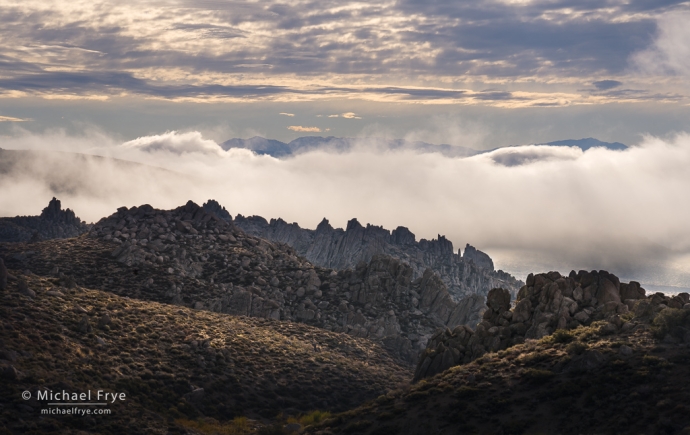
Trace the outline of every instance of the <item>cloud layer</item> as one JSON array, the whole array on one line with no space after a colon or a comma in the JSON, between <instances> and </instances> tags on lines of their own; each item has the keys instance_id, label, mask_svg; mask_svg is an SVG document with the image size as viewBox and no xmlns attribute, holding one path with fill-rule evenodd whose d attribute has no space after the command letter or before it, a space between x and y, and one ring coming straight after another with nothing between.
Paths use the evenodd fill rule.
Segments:
<instances>
[{"instance_id":1,"label":"cloud layer","mask_svg":"<svg viewBox=\"0 0 690 435\"><path fill-rule=\"evenodd\" d=\"M369 3L347 1L233 2L179 0L175 2L83 2L26 0L0 2L0 92L7 96L37 95L54 98L105 98L128 93L163 99L205 101L310 101L322 99L353 98L378 101L477 104L511 107L592 104L614 101L677 101L677 84L642 79L630 73L628 66L632 56L646 66L662 60L655 74L687 70L687 1L646 1L575 2L570 0L499 1L424 1L410 0ZM606 93L612 82L620 82L626 92Z\"/></svg>"},{"instance_id":2,"label":"cloud layer","mask_svg":"<svg viewBox=\"0 0 690 435\"><path fill-rule=\"evenodd\" d=\"M214 197L233 213L279 217L313 228L324 217L341 227L352 217L389 228L405 225L420 237L431 238L443 233L459 247L468 242L486 250L496 258L498 266L520 274L542 269L604 268L625 277L660 284L690 286L690 227L690 207L685 200L690 179L690 136L682 134L668 140L649 138L625 151L538 146L504 149L467 158L448 158L438 154L421 154L405 150L393 152L369 147L365 139L349 153L309 152L284 161L238 149L226 151L197 133L169 132L124 143L95 135L72 138L61 134L25 135L5 139L3 148L83 151L164 167L166 171L101 159L74 160L69 154L50 152L24 168L0 176L0 215L37 214L59 187L60 200L90 222L113 212L117 207L149 203L157 207L171 208L192 199L200 203Z\"/></svg>"}]
</instances>

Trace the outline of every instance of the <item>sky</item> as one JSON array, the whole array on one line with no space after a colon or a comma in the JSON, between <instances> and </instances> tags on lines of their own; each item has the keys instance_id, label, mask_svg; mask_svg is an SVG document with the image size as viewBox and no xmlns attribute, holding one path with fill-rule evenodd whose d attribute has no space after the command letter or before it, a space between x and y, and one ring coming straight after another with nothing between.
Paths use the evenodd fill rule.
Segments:
<instances>
[{"instance_id":1,"label":"sky","mask_svg":"<svg viewBox=\"0 0 690 435\"><path fill-rule=\"evenodd\" d=\"M638 142L643 134L659 135L689 130L690 3L661 0L589 1L553 0L348 2L336 1L253 2L201 0L115 2L23 0L0 2L0 132L11 135L14 123L36 132L54 128L80 134L86 127L100 129L123 140L175 130L199 131L217 141L257 135L287 141L305 134L344 136L382 136L399 138L433 132L438 142L489 149L499 146L591 137L606 141Z\"/></svg>"},{"instance_id":2,"label":"sky","mask_svg":"<svg viewBox=\"0 0 690 435\"><path fill-rule=\"evenodd\" d=\"M445 235L459 248L468 242L492 255L497 266L523 277L531 270L607 269L623 277L653 284L690 286L690 207L686 201L690 170L690 2L556 0L335 2L331 1L255 2L195 0L129 2L0 0L0 149L80 152L142 163L141 167L95 159L79 160L68 154L47 153L0 176L0 215L37 214L54 194L90 223L114 212L117 207L147 204L170 209L191 200L217 199L233 214L279 217L312 229L325 216L342 228L350 218L392 229L404 224L422 239ZM224 151L219 144L230 138L258 136L285 141L308 135L360 138L359 146L346 153L316 151L282 161L241 150ZM464 159L375 148L366 140L374 136L485 149L590 137L631 146L625 151L555 147L506 148Z\"/></svg>"}]
</instances>

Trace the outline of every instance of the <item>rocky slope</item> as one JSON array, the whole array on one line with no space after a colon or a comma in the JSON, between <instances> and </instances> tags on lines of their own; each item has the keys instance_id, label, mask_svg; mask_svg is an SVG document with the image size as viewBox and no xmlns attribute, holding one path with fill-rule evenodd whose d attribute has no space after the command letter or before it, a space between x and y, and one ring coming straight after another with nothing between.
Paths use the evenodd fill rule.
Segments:
<instances>
[{"instance_id":1,"label":"rocky slope","mask_svg":"<svg viewBox=\"0 0 690 435\"><path fill-rule=\"evenodd\" d=\"M293 416L316 409L343 410L356 406L404 384L411 375L410 368L398 363L371 341L291 322L234 316L121 297L111 293L74 286L68 287L57 277L43 277L10 269L8 286L0 291L0 432L9 434L90 433L112 434L133 433L137 434L214 433L195 430L199 422L219 433L245 434L262 423L269 423L280 413ZM107 406L112 415L81 416L40 414L50 401L37 399L37 391L47 389L57 392L79 393L100 390L126 394L126 399ZM31 392L31 399L23 400L21 392Z\"/></svg>"},{"instance_id":2,"label":"rocky slope","mask_svg":"<svg viewBox=\"0 0 690 435\"><path fill-rule=\"evenodd\" d=\"M372 339L409 364L414 364L433 332L440 327L452 328L461 324L475 324L484 305L482 297L476 296L457 303L452 300L443 282L430 270L415 280L410 266L386 256L374 256L369 263L360 263L357 268L337 271L312 265L288 246L248 235L238 228L193 203L174 210L158 210L146 205L129 209L122 207L118 212L94 225L89 234L73 239L47 241L34 244L0 244L0 256L4 256L11 267L57 277L65 285L78 285L105 290L123 296L175 304L222 313L301 322L327 330Z\"/></svg>"},{"instance_id":3,"label":"rocky slope","mask_svg":"<svg viewBox=\"0 0 690 435\"><path fill-rule=\"evenodd\" d=\"M589 326L598 321L602 322L603 328L610 333L634 329L637 323L629 321L633 315L638 318L667 307L682 309L690 300L690 294L684 293L671 297L658 293L645 298L645 291L637 282L623 283L614 275L604 271L573 271L566 277L554 272L528 276L527 283L520 291L514 308L510 310L510 296L505 289L492 289L487 300L488 309L474 331L466 327L457 327L452 331L448 329L435 335L429 343L418 365L415 375L415 380L434 375L460 363L467 363L489 352L495 352L523 342L527 339L539 339L558 330L569 330L583 326Z\"/></svg>"},{"instance_id":4,"label":"rocky slope","mask_svg":"<svg viewBox=\"0 0 690 435\"><path fill-rule=\"evenodd\" d=\"M637 324L634 328L611 333L605 325L595 324L557 333L538 340L533 339L499 352L489 353L470 363L454 367L410 387L391 392L353 410L334 416L319 426L306 429L309 434L413 435L420 434L548 434L579 435L610 434L684 434L690 432L690 351L682 338L690 326L690 309L661 308L656 314L631 315L629 321Z\"/></svg>"},{"instance_id":5,"label":"rocky slope","mask_svg":"<svg viewBox=\"0 0 690 435\"><path fill-rule=\"evenodd\" d=\"M297 252L315 265L336 269L352 268L362 261L368 262L374 255L383 254L399 259L411 266L414 278L421 277L427 268L434 270L446 285L453 299L457 301L472 295L486 295L490 289L498 287L505 288L515 294L523 283L503 271L495 271L491 257L467 244L464 255L454 253L452 242L439 235L438 239L429 240L423 239L417 242L414 234L404 227L399 227L392 231L368 224L365 228L355 218L349 221L345 230L333 228L325 218L315 230L301 229L297 223L289 224L281 219L273 219L269 222L258 216L244 217L239 214L233 222L247 233L273 241L285 243L293 247Z\"/></svg>"},{"instance_id":6,"label":"rocky slope","mask_svg":"<svg viewBox=\"0 0 690 435\"><path fill-rule=\"evenodd\" d=\"M68 238L78 236L88 231L89 225L79 219L71 209L62 210L60 201L54 197L39 216L26 216L8 217L0 218L0 242L22 242L35 241L59 238Z\"/></svg>"}]
</instances>

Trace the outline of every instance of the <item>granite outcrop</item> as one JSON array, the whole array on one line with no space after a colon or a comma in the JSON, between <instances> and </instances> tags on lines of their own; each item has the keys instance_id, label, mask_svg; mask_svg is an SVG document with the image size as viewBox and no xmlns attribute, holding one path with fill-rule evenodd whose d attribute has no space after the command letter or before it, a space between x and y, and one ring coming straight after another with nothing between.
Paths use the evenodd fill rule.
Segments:
<instances>
[{"instance_id":1,"label":"granite outcrop","mask_svg":"<svg viewBox=\"0 0 690 435\"><path fill-rule=\"evenodd\" d=\"M658 293L648 296L638 282L621 283L618 277L606 271L580 271L564 276L555 271L528 276L526 284L520 289L515 305L511 308L509 291L500 288L492 289L487 298L487 309L483 315L483 320L473 329L464 325L437 331L432 337L417 366L415 380L432 376L458 364L465 364L478 358L489 352L496 352L518 344L524 343L526 339L539 339L552 334L558 330L570 330L583 326L595 325L604 335L634 329L638 323L629 321L634 317L639 320L649 319L665 308L690 308L690 296L687 292L672 296Z\"/></svg>"},{"instance_id":2,"label":"granite outcrop","mask_svg":"<svg viewBox=\"0 0 690 435\"><path fill-rule=\"evenodd\" d=\"M39 216L21 216L0 218L0 242L25 242L61 238L75 237L81 235L89 230L89 225L79 219L71 209L62 210L61 201L53 197L46 208L44 208Z\"/></svg>"},{"instance_id":3,"label":"granite outcrop","mask_svg":"<svg viewBox=\"0 0 690 435\"><path fill-rule=\"evenodd\" d=\"M428 240L424 239L417 241L415 236L408 228L400 226L391 231L379 226L372 225L362 226L356 218L349 221L345 229L333 228L325 217L315 230L303 229L296 223L289 223L279 218L268 221L260 216L245 217L238 214L233 222L247 233L273 241L285 243L293 247L297 252L315 265L336 269L343 269L356 266L360 261L368 261L378 254L384 254L399 259L411 266L414 278L421 277L428 268L436 272L447 287L452 298L457 301L472 295L486 296L490 289L497 287L507 288L514 296L523 283L504 271L496 271L490 257L467 243L463 256L459 251L455 253L452 242L440 234L437 239Z\"/></svg>"}]
</instances>

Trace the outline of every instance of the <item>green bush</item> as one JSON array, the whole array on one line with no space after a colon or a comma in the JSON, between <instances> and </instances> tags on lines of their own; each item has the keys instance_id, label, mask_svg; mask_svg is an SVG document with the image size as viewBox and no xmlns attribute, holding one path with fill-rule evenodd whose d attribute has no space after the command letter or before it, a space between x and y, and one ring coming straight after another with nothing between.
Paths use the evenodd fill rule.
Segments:
<instances>
[{"instance_id":1,"label":"green bush","mask_svg":"<svg viewBox=\"0 0 690 435\"><path fill-rule=\"evenodd\" d=\"M578 341L576 342L571 343L566 347L566 351L570 354L580 355L581 354L588 348L588 345L584 343Z\"/></svg>"},{"instance_id":2,"label":"green bush","mask_svg":"<svg viewBox=\"0 0 690 435\"><path fill-rule=\"evenodd\" d=\"M684 331L680 327L687 327L690 319L689 318L690 311L681 309L665 308L656 315L652 322L652 332L656 338L661 339L670 334L676 338L681 339Z\"/></svg>"},{"instance_id":3,"label":"green bush","mask_svg":"<svg viewBox=\"0 0 690 435\"><path fill-rule=\"evenodd\" d=\"M571 342L575 338L572 332L562 329L557 329L551 336L552 339L554 343L567 343Z\"/></svg>"}]
</instances>

